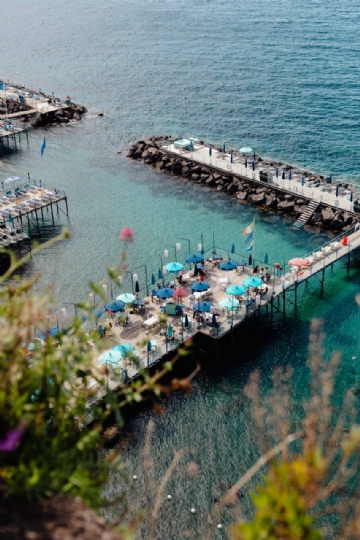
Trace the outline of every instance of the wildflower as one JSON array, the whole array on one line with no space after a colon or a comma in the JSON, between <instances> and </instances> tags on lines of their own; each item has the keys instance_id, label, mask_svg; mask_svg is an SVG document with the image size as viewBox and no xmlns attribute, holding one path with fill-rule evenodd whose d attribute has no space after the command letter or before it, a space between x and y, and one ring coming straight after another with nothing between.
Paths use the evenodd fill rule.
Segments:
<instances>
[{"instance_id":1,"label":"wildflower","mask_svg":"<svg viewBox=\"0 0 360 540\"><path fill-rule=\"evenodd\" d=\"M19 426L11 430L6 433L5 439L0 440L0 451L5 452L10 452L14 451L17 447L22 437L24 430L24 426L20 424Z\"/></svg>"},{"instance_id":2,"label":"wildflower","mask_svg":"<svg viewBox=\"0 0 360 540\"><path fill-rule=\"evenodd\" d=\"M119 238L120 241L126 241L133 242L134 238L133 230L127 226L120 231Z\"/></svg>"}]
</instances>

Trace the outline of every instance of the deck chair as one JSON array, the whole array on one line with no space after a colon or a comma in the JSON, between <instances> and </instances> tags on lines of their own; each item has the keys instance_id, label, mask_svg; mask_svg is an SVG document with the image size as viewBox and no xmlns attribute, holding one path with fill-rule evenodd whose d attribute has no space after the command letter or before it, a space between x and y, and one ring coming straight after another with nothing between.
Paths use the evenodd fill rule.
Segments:
<instances>
[{"instance_id":1,"label":"deck chair","mask_svg":"<svg viewBox=\"0 0 360 540\"><path fill-rule=\"evenodd\" d=\"M175 315L177 314L176 305L172 303L167 303L165 307L165 313L168 315Z\"/></svg>"}]
</instances>

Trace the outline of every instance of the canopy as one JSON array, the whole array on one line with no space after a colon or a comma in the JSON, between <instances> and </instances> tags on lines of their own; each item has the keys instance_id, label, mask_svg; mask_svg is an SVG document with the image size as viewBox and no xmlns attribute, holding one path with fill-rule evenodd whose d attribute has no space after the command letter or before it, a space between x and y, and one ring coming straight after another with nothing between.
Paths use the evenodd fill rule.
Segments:
<instances>
[{"instance_id":1,"label":"canopy","mask_svg":"<svg viewBox=\"0 0 360 540\"><path fill-rule=\"evenodd\" d=\"M207 301L203 301L205 302L199 302L194 305L193 309L196 313L196 311L203 312L210 312L212 305L213 307L213 302Z\"/></svg>"},{"instance_id":2,"label":"canopy","mask_svg":"<svg viewBox=\"0 0 360 540\"><path fill-rule=\"evenodd\" d=\"M195 282L190 286L191 290L195 292L202 292L207 290L210 288L210 284L204 281L202 282Z\"/></svg>"},{"instance_id":3,"label":"canopy","mask_svg":"<svg viewBox=\"0 0 360 540\"><path fill-rule=\"evenodd\" d=\"M226 288L226 293L231 295L238 296L243 294L246 292L246 288L240 285L234 284L235 285L231 285Z\"/></svg>"},{"instance_id":4,"label":"canopy","mask_svg":"<svg viewBox=\"0 0 360 540\"><path fill-rule=\"evenodd\" d=\"M15 176L11 177L10 177L4 180L5 183L10 183L15 182L20 180L22 178Z\"/></svg>"},{"instance_id":5,"label":"canopy","mask_svg":"<svg viewBox=\"0 0 360 540\"><path fill-rule=\"evenodd\" d=\"M174 296L174 289L165 287L163 287L157 290L156 295L159 299L164 299L169 298Z\"/></svg>"},{"instance_id":6,"label":"canopy","mask_svg":"<svg viewBox=\"0 0 360 540\"><path fill-rule=\"evenodd\" d=\"M177 272L183 269L184 267L181 263L175 262L171 262L166 265L166 271L169 272Z\"/></svg>"},{"instance_id":7,"label":"canopy","mask_svg":"<svg viewBox=\"0 0 360 540\"><path fill-rule=\"evenodd\" d=\"M123 356L121 352L113 349L111 349L102 353L98 359L98 362L103 365L105 364L118 365Z\"/></svg>"},{"instance_id":8,"label":"canopy","mask_svg":"<svg viewBox=\"0 0 360 540\"><path fill-rule=\"evenodd\" d=\"M232 297L225 297L219 301L219 306L226 309L232 309L238 306L239 305L239 301L236 298Z\"/></svg>"},{"instance_id":9,"label":"canopy","mask_svg":"<svg viewBox=\"0 0 360 540\"><path fill-rule=\"evenodd\" d=\"M219 267L220 269L228 271L233 270L237 267L237 264L235 262L228 260L227 260L219 263Z\"/></svg>"},{"instance_id":10,"label":"canopy","mask_svg":"<svg viewBox=\"0 0 360 540\"><path fill-rule=\"evenodd\" d=\"M242 147L241 149L240 147L240 152L243 153L252 153L253 149L252 151L252 148L248 147Z\"/></svg>"},{"instance_id":11,"label":"canopy","mask_svg":"<svg viewBox=\"0 0 360 540\"><path fill-rule=\"evenodd\" d=\"M215 253L215 254L212 255L213 260L218 260L223 258L224 257L220 254Z\"/></svg>"},{"instance_id":12,"label":"canopy","mask_svg":"<svg viewBox=\"0 0 360 540\"><path fill-rule=\"evenodd\" d=\"M195 263L199 262L203 260L203 256L202 255L194 254L189 254L185 259L186 262L189 263Z\"/></svg>"},{"instance_id":13,"label":"canopy","mask_svg":"<svg viewBox=\"0 0 360 540\"><path fill-rule=\"evenodd\" d=\"M116 300L119 301L123 302L125 304L129 304L134 302L135 301L135 297L133 294L129 293L124 293L126 294L122 294L116 297Z\"/></svg>"},{"instance_id":14,"label":"canopy","mask_svg":"<svg viewBox=\"0 0 360 540\"><path fill-rule=\"evenodd\" d=\"M301 258L293 258L287 263L291 266L307 266L309 263L309 261L305 259Z\"/></svg>"},{"instance_id":15,"label":"canopy","mask_svg":"<svg viewBox=\"0 0 360 540\"><path fill-rule=\"evenodd\" d=\"M253 287L255 288L260 286L263 282L260 278L254 277L249 277L245 279L242 285L246 288L250 288Z\"/></svg>"},{"instance_id":16,"label":"canopy","mask_svg":"<svg viewBox=\"0 0 360 540\"><path fill-rule=\"evenodd\" d=\"M121 301L117 300L117 301L105 303L104 308L107 311L111 312L115 312L119 311L124 308L125 304L123 301Z\"/></svg>"},{"instance_id":17,"label":"canopy","mask_svg":"<svg viewBox=\"0 0 360 540\"><path fill-rule=\"evenodd\" d=\"M120 352L123 355L121 356L126 356L127 353L134 351L134 349L133 345L124 343L125 344L120 344L113 347L112 350Z\"/></svg>"},{"instance_id":18,"label":"canopy","mask_svg":"<svg viewBox=\"0 0 360 540\"><path fill-rule=\"evenodd\" d=\"M39 349L44 346L45 342L43 339L39 338L34 338L29 344L27 348L28 351L31 352Z\"/></svg>"},{"instance_id":19,"label":"canopy","mask_svg":"<svg viewBox=\"0 0 360 540\"><path fill-rule=\"evenodd\" d=\"M181 148L186 148L190 146L190 139L179 139L181 140L174 141L174 147Z\"/></svg>"}]
</instances>

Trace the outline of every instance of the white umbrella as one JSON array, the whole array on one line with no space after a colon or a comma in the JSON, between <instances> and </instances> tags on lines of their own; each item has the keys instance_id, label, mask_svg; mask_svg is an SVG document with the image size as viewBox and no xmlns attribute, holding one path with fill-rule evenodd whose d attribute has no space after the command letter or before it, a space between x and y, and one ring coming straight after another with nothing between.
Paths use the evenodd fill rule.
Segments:
<instances>
[{"instance_id":1,"label":"white umbrella","mask_svg":"<svg viewBox=\"0 0 360 540\"><path fill-rule=\"evenodd\" d=\"M4 180L5 183L10 183L15 182L20 180L22 178L15 176L11 177L10 177Z\"/></svg>"}]
</instances>

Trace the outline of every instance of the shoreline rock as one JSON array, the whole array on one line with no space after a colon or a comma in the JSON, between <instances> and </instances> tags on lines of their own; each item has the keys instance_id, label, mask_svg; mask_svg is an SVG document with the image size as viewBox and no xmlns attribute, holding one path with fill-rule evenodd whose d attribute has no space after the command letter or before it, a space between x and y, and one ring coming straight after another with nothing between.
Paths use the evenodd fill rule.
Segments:
<instances>
[{"instance_id":1,"label":"shoreline rock","mask_svg":"<svg viewBox=\"0 0 360 540\"><path fill-rule=\"evenodd\" d=\"M208 165L202 165L186 157L172 155L160 147L176 140L169 135L154 135L148 138L134 143L127 153L127 157L145 163L154 167L158 170L168 172L183 179L207 186L226 193L242 202L247 202L258 207L260 211L274 211L279 214L293 216L295 221L307 207L311 199L287 192L281 189L266 183L262 186L248 178L232 173L221 172ZM329 231L335 234L346 230L356 223L360 221L360 217L348 211L334 208L324 203L319 203L318 207L308 220L307 225L313 227L318 231ZM278 162L271 162L266 163L279 167L283 170L293 170L292 166ZM300 171L305 177L315 176L308 171ZM263 162L262 158L257 156L258 162Z\"/></svg>"}]
</instances>

